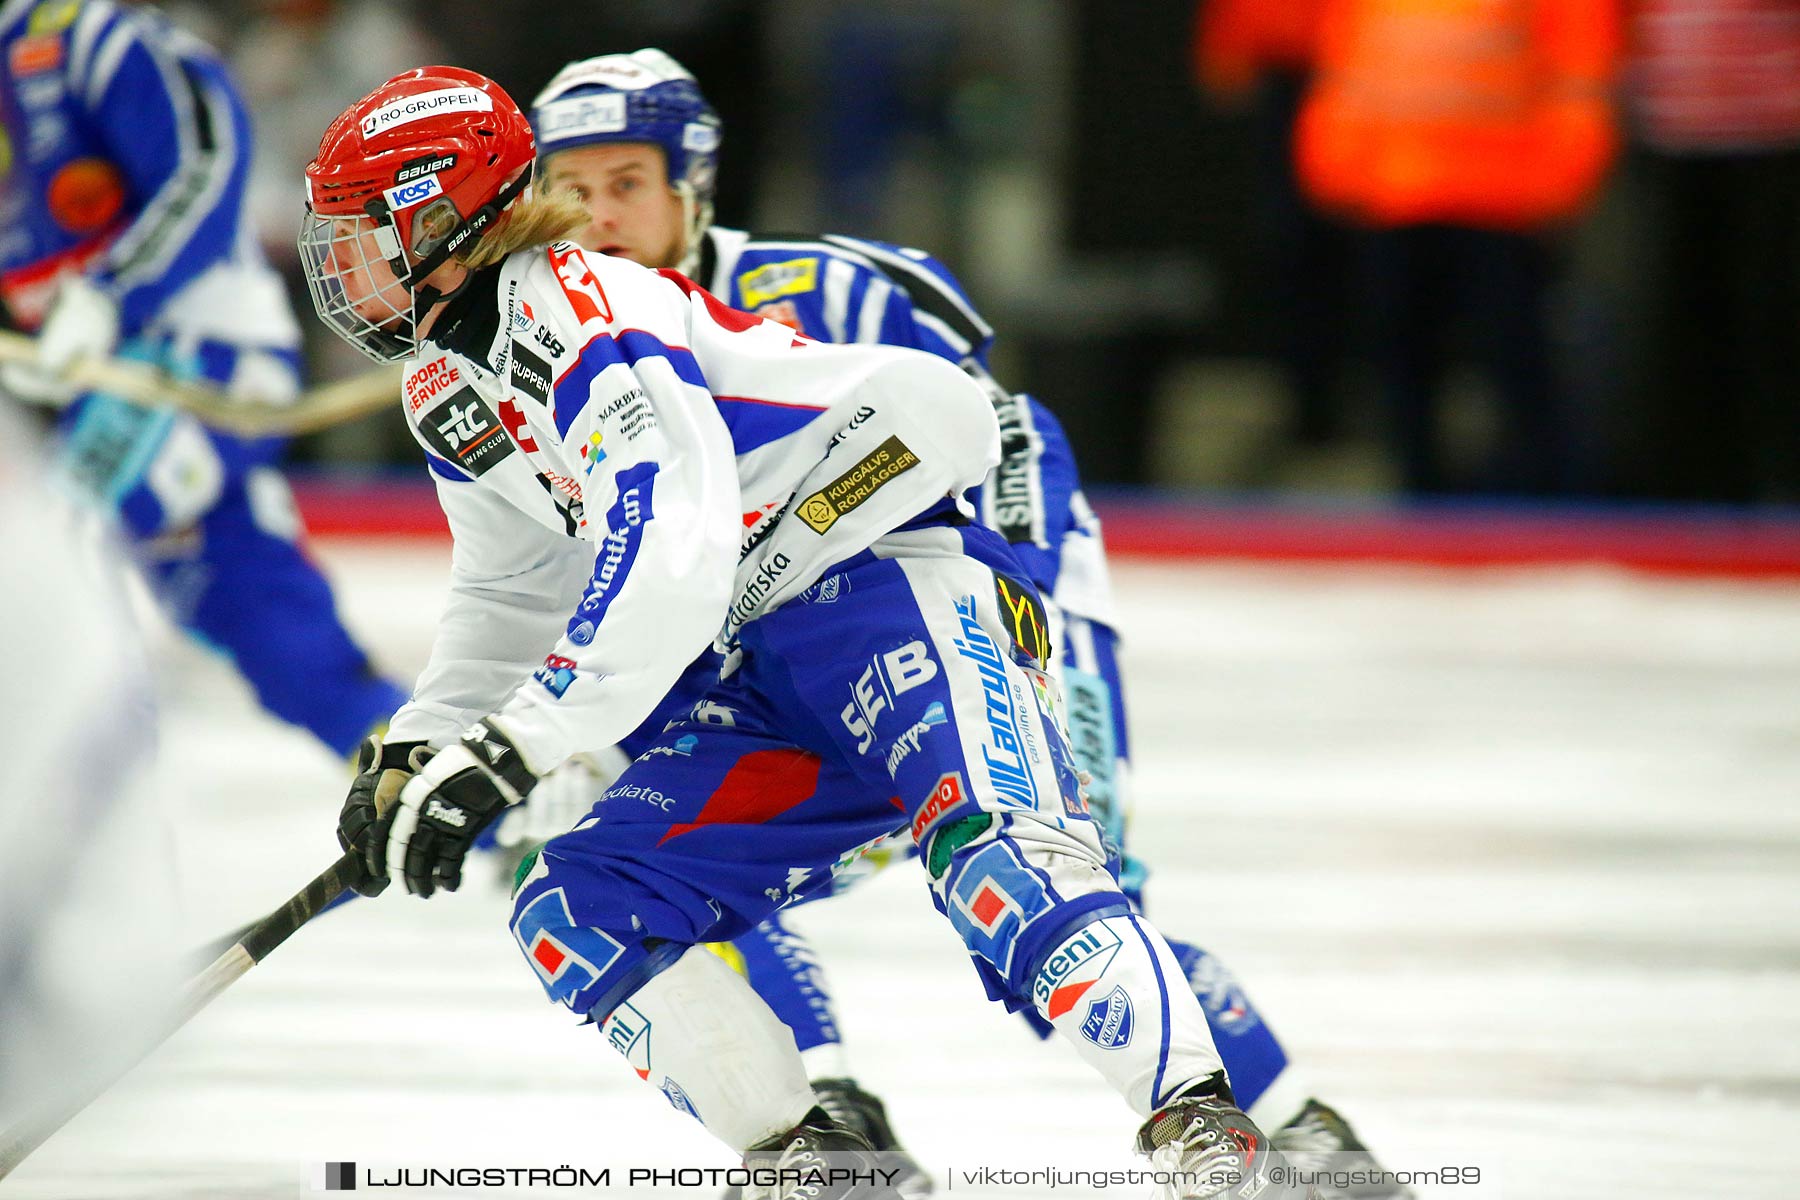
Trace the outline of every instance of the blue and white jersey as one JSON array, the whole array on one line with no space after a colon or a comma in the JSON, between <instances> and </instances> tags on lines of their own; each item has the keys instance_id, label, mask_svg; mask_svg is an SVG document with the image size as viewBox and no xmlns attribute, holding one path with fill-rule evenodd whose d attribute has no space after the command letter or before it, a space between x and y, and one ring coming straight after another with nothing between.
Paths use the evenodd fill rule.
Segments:
<instances>
[{"instance_id":1,"label":"blue and white jersey","mask_svg":"<svg viewBox=\"0 0 1800 1200\"><path fill-rule=\"evenodd\" d=\"M824 342L899 345L922 350L959 365L987 390L1002 431L1002 461L972 496L983 522L1004 535L1031 580L1065 612L1112 625L1113 607L1099 523L1082 494L1073 452L1059 423L1046 407L1028 395L1007 393L988 372L988 356L995 336L950 271L930 254L882 242L835 235L761 235L715 226L706 231L695 276L726 304L777 321Z\"/></svg>"},{"instance_id":2,"label":"blue and white jersey","mask_svg":"<svg viewBox=\"0 0 1800 1200\"><path fill-rule=\"evenodd\" d=\"M0 13L0 294L16 321L28 329L39 325L64 274L83 272L118 302L124 338L154 338L193 358L205 359L211 343L292 353L300 336L279 277L267 266L246 223L244 199L250 159L250 125L245 109L216 54L153 10L97 0L7 0Z\"/></svg>"},{"instance_id":3,"label":"blue and white jersey","mask_svg":"<svg viewBox=\"0 0 1800 1200\"><path fill-rule=\"evenodd\" d=\"M442 741L489 713L540 775L574 752L608 748L639 724L708 644L728 649L743 626L803 593L826 571L921 515L946 512L999 461L998 431L991 407L968 377L937 357L901 348L820 344L780 324L730 309L679 272L657 272L561 243L517 254L474 276L434 318L402 388L408 420L425 453L455 540L450 603L412 700L391 722L393 738Z\"/></svg>"}]
</instances>

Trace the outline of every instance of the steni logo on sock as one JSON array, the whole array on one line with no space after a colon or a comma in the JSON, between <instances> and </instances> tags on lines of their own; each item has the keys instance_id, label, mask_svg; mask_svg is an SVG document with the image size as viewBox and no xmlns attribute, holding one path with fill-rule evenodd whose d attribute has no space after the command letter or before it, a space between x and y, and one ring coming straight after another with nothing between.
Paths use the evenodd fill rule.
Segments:
<instances>
[{"instance_id":1,"label":"steni logo on sock","mask_svg":"<svg viewBox=\"0 0 1800 1200\"><path fill-rule=\"evenodd\" d=\"M1047 958L1034 983L1034 1000L1049 1019L1053 1020L1069 1011L1090 988L1099 981L1121 946L1121 940L1101 921L1095 921L1061 943Z\"/></svg>"}]
</instances>

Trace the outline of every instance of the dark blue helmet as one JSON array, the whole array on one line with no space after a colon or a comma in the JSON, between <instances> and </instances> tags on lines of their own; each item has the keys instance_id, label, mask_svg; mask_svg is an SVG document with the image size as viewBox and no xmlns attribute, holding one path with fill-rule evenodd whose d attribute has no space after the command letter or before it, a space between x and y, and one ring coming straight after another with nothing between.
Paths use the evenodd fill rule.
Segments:
<instances>
[{"instance_id":1,"label":"dark blue helmet","mask_svg":"<svg viewBox=\"0 0 1800 1200\"><path fill-rule=\"evenodd\" d=\"M679 190L688 190L695 206L707 213L699 228L709 223L722 130L720 119L706 100L693 76L670 56L658 49L643 49L632 53L606 55L568 63L533 100L530 117L542 162L559 151L604 142L639 142L657 145L665 152L669 180Z\"/></svg>"}]
</instances>

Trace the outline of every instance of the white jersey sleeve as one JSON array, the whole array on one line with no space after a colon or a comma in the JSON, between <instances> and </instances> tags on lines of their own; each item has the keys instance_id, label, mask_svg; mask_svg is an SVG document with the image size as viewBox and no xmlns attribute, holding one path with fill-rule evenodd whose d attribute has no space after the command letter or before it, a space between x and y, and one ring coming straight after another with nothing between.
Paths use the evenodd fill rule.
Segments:
<instances>
[{"instance_id":1,"label":"white jersey sleeve","mask_svg":"<svg viewBox=\"0 0 1800 1200\"><path fill-rule=\"evenodd\" d=\"M694 352L734 437L746 529L732 599L717 645L729 646L744 623L799 594L827 568L934 506L951 499L973 517L962 493L982 479L1000 456L998 426L984 393L965 373L942 358L903 347L818 343L779 323L733 310L684 276L664 273L687 296L689 332Z\"/></svg>"},{"instance_id":2,"label":"white jersey sleeve","mask_svg":"<svg viewBox=\"0 0 1800 1200\"><path fill-rule=\"evenodd\" d=\"M587 580L562 594L564 628L540 666L495 714L495 723L514 741L528 766L541 774L575 752L613 745L646 717L700 650L710 642L729 600L742 527L739 488L731 438L705 390L686 377L690 338L682 296L651 273L635 270L601 284L582 255L556 252L536 257L520 279L521 294L537 294L536 313L563 326L578 351L577 363L560 374L554 393L567 476L581 475L592 553Z\"/></svg>"},{"instance_id":3,"label":"white jersey sleeve","mask_svg":"<svg viewBox=\"0 0 1800 1200\"><path fill-rule=\"evenodd\" d=\"M473 483L437 478L437 491L453 536L450 592L436 630L431 654L410 699L391 720L388 737L396 741L423 740L440 747L455 739L465 727L497 709L541 660L545 649L556 641L568 618L569 597L578 594L593 565L585 544L526 520L502 497Z\"/></svg>"}]
</instances>

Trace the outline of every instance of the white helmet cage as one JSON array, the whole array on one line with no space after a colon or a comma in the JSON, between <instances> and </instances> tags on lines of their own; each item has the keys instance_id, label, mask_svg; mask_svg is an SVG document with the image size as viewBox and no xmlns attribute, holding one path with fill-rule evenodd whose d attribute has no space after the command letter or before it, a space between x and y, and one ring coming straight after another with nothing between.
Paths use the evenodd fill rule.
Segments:
<instances>
[{"instance_id":1,"label":"white helmet cage","mask_svg":"<svg viewBox=\"0 0 1800 1200\"><path fill-rule=\"evenodd\" d=\"M325 216L308 211L297 243L301 261L315 307L322 321L376 363L395 361L413 352L418 341L414 294L406 282L408 270L392 220L377 221L373 216Z\"/></svg>"}]
</instances>

